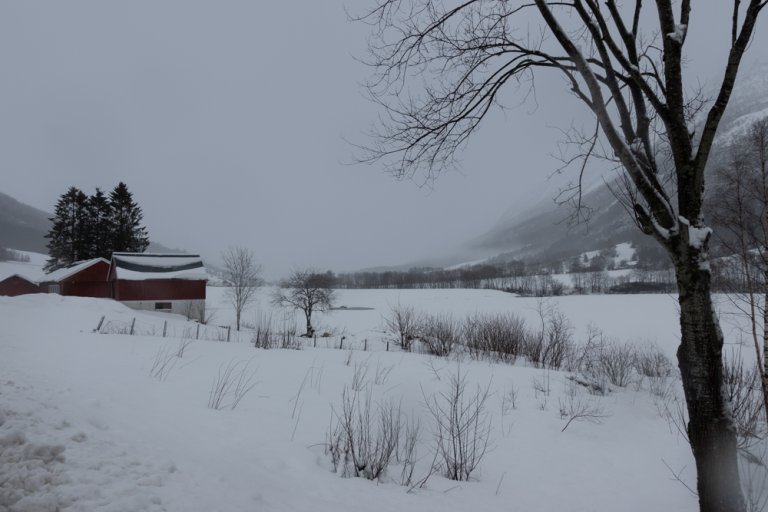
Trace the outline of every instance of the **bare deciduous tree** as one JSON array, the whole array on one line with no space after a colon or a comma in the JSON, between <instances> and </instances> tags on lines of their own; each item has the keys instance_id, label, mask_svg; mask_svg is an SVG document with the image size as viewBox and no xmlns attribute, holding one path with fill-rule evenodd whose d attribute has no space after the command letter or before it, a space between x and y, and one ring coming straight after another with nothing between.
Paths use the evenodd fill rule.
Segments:
<instances>
[{"instance_id":1,"label":"bare deciduous tree","mask_svg":"<svg viewBox=\"0 0 768 512\"><path fill-rule=\"evenodd\" d=\"M225 273L224 280L228 287L225 293L226 298L235 309L236 317L236 330L240 330L242 312L255 298L256 291L263 283L261 276L261 266L256 263L253 251L244 247L229 247L222 255Z\"/></svg>"},{"instance_id":2,"label":"bare deciduous tree","mask_svg":"<svg viewBox=\"0 0 768 512\"><path fill-rule=\"evenodd\" d=\"M332 307L336 295L332 289L333 279L331 272L322 273L310 268L294 270L288 277L280 282L280 286L274 293L272 299L273 304L282 307L290 307L303 311L306 321L306 331L305 336L310 337L315 333L311 322L313 311L326 311Z\"/></svg>"},{"instance_id":3,"label":"bare deciduous tree","mask_svg":"<svg viewBox=\"0 0 768 512\"><path fill-rule=\"evenodd\" d=\"M565 78L569 90L594 113L595 127L588 133L575 133L569 140L577 143L578 154L565 162L577 165L580 176L570 200L581 207L580 180L589 162L604 146L624 171L623 203L640 229L660 243L674 264L679 294L681 337L678 358L690 418L688 432L696 463L698 497L702 511L743 511L745 507L738 473L736 441L727 397L723 394L722 334L711 298L711 279L708 252L711 229L705 224L703 212L706 167L720 121L731 96L742 57L754 33L755 23L768 0L732 0L732 16L723 19L719 28L730 35L728 54L715 100L707 105L698 94L691 95L683 76L684 49L690 24L694 21L691 0L667 0L624 2L613 0L533 0L526 2L468 0L448 5L436 0L378 0L375 7L360 19L374 27L369 47L374 76L367 89L384 110L383 122L368 149L365 161L384 161L397 176L410 177L421 170L429 180L454 163L454 157L510 85L531 83L540 72L553 71ZM702 122L697 130L692 127L695 114Z\"/></svg>"},{"instance_id":4,"label":"bare deciduous tree","mask_svg":"<svg viewBox=\"0 0 768 512\"><path fill-rule=\"evenodd\" d=\"M718 190L713 202L714 217L721 229L718 237L731 256L724 266L728 269L729 280L734 287L730 296L735 299L734 303L749 320L750 332L760 373L764 408L768 418L768 336L768 311L766 307L768 295L768 120L764 119L754 124L748 131L745 138L731 148L731 161L717 170Z\"/></svg>"}]
</instances>

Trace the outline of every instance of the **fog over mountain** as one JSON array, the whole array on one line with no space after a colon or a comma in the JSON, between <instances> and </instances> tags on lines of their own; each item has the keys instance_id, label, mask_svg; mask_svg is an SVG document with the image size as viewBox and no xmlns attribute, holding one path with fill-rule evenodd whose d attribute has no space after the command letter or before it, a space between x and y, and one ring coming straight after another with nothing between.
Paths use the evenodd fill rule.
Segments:
<instances>
[{"instance_id":1,"label":"fog over mountain","mask_svg":"<svg viewBox=\"0 0 768 512\"><path fill-rule=\"evenodd\" d=\"M551 198L545 198L534 207L523 213L512 207L488 231L469 242L468 247L476 256L506 253L506 257L550 259L562 259L578 254L583 251L607 248L623 242L647 245L655 244L651 239L640 232L629 215L609 187L617 175L609 173L597 183L585 184L583 202L592 211L589 221L574 225L568 221L574 211L569 204L559 205ZM749 128L755 121L768 117L768 97L765 93L768 83L768 64L764 63L745 68L737 84L731 104L725 114L709 166L710 172L728 158L728 145L744 136ZM716 188L710 187L709 194L716 193Z\"/></svg>"}]
</instances>

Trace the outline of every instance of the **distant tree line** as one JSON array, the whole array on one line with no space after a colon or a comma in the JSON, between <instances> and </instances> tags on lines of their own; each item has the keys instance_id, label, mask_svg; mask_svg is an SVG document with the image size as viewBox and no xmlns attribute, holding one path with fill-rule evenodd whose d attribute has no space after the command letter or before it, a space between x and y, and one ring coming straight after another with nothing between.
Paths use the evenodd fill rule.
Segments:
<instances>
[{"instance_id":1,"label":"distant tree line","mask_svg":"<svg viewBox=\"0 0 768 512\"><path fill-rule=\"evenodd\" d=\"M93 195L89 196L74 186L61 195L55 207L52 227L46 236L49 240L47 245L49 256L44 269L50 271L69 266L75 262L99 257L110 258L113 252L143 252L149 244L148 230L142 225L143 213L126 184L121 182L107 195L98 187Z\"/></svg>"},{"instance_id":2,"label":"distant tree line","mask_svg":"<svg viewBox=\"0 0 768 512\"><path fill-rule=\"evenodd\" d=\"M567 294L612 293L672 293L675 289L675 277L663 260L653 260L653 264L635 259L632 271L622 275L612 275L607 271L615 269L611 250L603 250L590 258L578 257L570 259L546 262L513 260L509 261L496 260L492 262L451 269L416 267L405 271L359 272L336 275L334 286L338 288L409 289L444 289L455 288L500 290L527 296L555 296ZM558 279L555 274L570 274L570 279Z\"/></svg>"},{"instance_id":3,"label":"distant tree line","mask_svg":"<svg viewBox=\"0 0 768 512\"><path fill-rule=\"evenodd\" d=\"M29 255L22 253L18 251L0 246L0 261L8 261L27 262L31 261Z\"/></svg>"}]
</instances>

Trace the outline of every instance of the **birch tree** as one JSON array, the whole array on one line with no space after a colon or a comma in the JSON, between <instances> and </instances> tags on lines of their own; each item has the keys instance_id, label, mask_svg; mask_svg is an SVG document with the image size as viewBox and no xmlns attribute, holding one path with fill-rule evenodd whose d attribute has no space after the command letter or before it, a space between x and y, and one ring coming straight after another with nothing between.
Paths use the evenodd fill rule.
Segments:
<instances>
[{"instance_id":1,"label":"birch tree","mask_svg":"<svg viewBox=\"0 0 768 512\"><path fill-rule=\"evenodd\" d=\"M225 292L225 297L235 310L236 318L236 330L240 330L242 314L246 307L255 300L258 288L263 282L261 276L261 266L256 263L254 253L245 247L229 247L222 255L224 266L224 281L228 287Z\"/></svg>"}]
</instances>

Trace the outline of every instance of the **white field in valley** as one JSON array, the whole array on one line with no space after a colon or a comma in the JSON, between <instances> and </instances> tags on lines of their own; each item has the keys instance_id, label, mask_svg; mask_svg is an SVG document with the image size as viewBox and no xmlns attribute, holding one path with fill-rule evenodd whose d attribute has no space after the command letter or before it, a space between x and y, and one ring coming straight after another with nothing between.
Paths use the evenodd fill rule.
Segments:
<instances>
[{"instance_id":1,"label":"white field in valley","mask_svg":"<svg viewBox=\"0 0 768 512\"><path fill-rule=\"evenodd\" d=\"M694 463L686 441L660 412L666 401L650 392L648 382L636 375L627 387L612 386L605 396L591 395L565 372L532 368L519 359L514 365L472 360L464 354L443 358L397 350L381 321L397 303L433 313L448 313L458 320L474 312L515 312L533 329L537 324L539 306L562 312L571 324L574 342L583 342L590 324L618 343L654 344L673 358L679 335L675 297L663 295L571 296L539 301L494 291L469 290L339 290L337 304L348 308L317 315L318 332L331 334L300 350L256 349L249 343L251 332L231 333L232 343L221 342L227 330L187 323L182 317L133 311L113 301L42 295L0 298L0 511L316 511L561 511L598 511L697 510L697 499L683 484L695 487ZM334 470L326 445L330 426L342 409L342 392L354 387L371 392L372 404L396 404L404 419L421 423L412 481L423 485L402 486L403 462L394 459L378 481L344 477ZM425 403L447 392L455 375L465 376L467 398L479 388L490 390L480 420L489 428L488 449L468 482L445 479L435 452L435 422ZM235 407L208 408L213 381L228 364L238 364L254 386ZM284 312L271 307L267 287L243 317L249 325L271 314L274 324L282 324ZM207 289L213 325L230 325L234 317L221 288ZM739 348L739 331L731 327L733 316L722 316L730 350ZM586 405L594 417L569 422L568 408ZM185 332L188 345L180 358L176 356ZM670 396L681 391L672 379ZM302 329L302 317L288 315ZM93 332L104 316L101 333ZM344 335L344 349L335 348ZM135 335L126 334L133 322Z\"/></svg>"}]
</instances>

